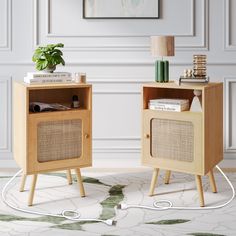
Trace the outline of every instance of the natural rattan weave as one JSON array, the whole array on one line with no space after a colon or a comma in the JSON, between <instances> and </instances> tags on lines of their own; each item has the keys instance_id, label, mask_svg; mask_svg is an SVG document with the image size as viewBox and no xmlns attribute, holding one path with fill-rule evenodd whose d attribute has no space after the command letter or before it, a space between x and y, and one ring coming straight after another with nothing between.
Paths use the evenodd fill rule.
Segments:
<instances>
[{"instance_id":1,"label":"natural rattan weave","mask_svg":"<svg viewBox=\"0 0 236 236\"><path fill-rule=\"evenodd\" d=\"M151 120L151 131L152 135L151 146L151 155L156 158L170 159L175 160L187 162L192 162L194 159L194 134L193 123L186 121L182 121L163 119L155 119L157 118Z\"/></svg>"},{"instance_id":2,"label":"natural rattan weave","mask_svg":"<svg viewBox=\"0 0 236 236\"><path fill-rule=\"evenodd\" d=\"M38 139L37 148L37 157L39 162L44 162L58 160L62 160L80 157L82 153L82 120L77 119L75 120L69 120L51 121L43 122L39 123L37 133L37 141Z\"/></svg>"}]
</instances>

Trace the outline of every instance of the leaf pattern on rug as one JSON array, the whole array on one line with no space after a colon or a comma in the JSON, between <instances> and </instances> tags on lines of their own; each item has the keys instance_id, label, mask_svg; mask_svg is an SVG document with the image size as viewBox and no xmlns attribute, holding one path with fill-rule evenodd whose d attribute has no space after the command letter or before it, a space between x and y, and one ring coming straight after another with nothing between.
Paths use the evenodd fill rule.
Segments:
<instances>
[{"instance_id":1,"label":"leaf pattern on rug","mask_svg":"<svg viewBox=\"0 0 236 236\"><path fill-rule=\"evenodd\" d=\"M114 217L115 215L115 206L116 206L124 199L123 188L126 186L122 185L115 185L110 188L109 193L110 196L100 203L102 205L103 209L101 214L99 218L99 219L106 220Z\"/></svg>"},{"instance_id":2,"label":"leaf pattern on rug","mask_svg":"<svg viewBox=\"0 0 236 236\"><path fill-rule=\"evenodd\" d=\"M98 179L90 177L82 177L84 183L99 184L99 185L108 186L110 187L111 185L106 184L102 182ZM66 180L67 178L67 177L65 173L45 173L44 175L56 176L65 178ZM73 182L77 182L77 179L75 174L71 174L72 176L72 178Z\"/></svg>"},{"instance_id":3,"label":"leaf pattern on rug","mask_svg":"<svg viewBox=\"0 0 236 236\"><path fill-rule=\"evenodd\" d=\"M112 186L109 190L109 197L108 197L103 201L100 203L102 206L102 212L99 217L98 219L103 220L105 220L113 218L115 215L115 211L114 207L120 203L124 198L123 189L126 186L122 185L114 185L116 186ZM83 224L94 223L100 223L96 221L92 222L90 221L88 222L80 222L70 223L53 226L50 228L57 228L71 230L83 230L83 228L81 227Z\"/></svg>"},{"instance_id":4,"label":"leaf pattern on rug","mask_svg":"<svg viewBox=\"0 0 236 236\"><path fill-rule=\"evenodd\" d=\"M225 235L219 234L205 233L195 232L197 233L190 233L186 235L199 236L227 236Z\"/></svg>"},{"instance_id":5,"label":"leaf pattern on rug","mask_svg":"<svg viewBox=\"0 0 236 236\"><path fill-rule=\"evenodd\" d=\"M169 220L162 220L154 222L149 222L145 224L151 224L164 225L168 225L179 224L188 222L191 220L181 219L173 219Z\"/></svg>"},{"instance_id":6,"label":"leaf pattern on rug","mask_svg":"<svg viewBox=\"0 0 236 236\"><path fill-rule=\"evenodd\" d=\"M56 228L70 230L77 230L84 231L82 227L82 225L87 224L99 223L96 221L82 221L80 222L73 223L69 223L53 226L50 228Z\"/></svg>"},{"instance_id":7,"label":"leaf pattern on rug","mask_svg":"<svg viewBox=\"0 0 236 236\"><path fill-rule=\"evenodd\" d=\"M110 235L107 234L103 235L100 236L119 236L117 235Z\"/></svg>"},{"instance_id":8,"label":"leaf pattern on rug","mask_svg":"<svg viewBox=\"0 0 236 236\"><path fill-rule=\"evenodd\" d=\"M108 186L110 187L109 192L109 196L104 200L100 203L103 207L102 212L99 217L99 219L104 220L106 220L114 217L115 215L115 211L114 207L122 201L124 197L123 190L123 189L126 185L117 185L113 186L102 183L99 179L88 177L83 177L83 182L93 184L99 185ZM46 222L54 224L56 225L52 226L51 227L51 228L55 228L71 230L79 230L83 231L82 225L86 224L99 223L96 221L84 221L72 223L68 223L62 224L61 223L67 219L61 217L45 216L33 218L23 217L19 216L11 215L0 214L0 221L6 222L13 221L23 221ZM67 178L66 174L62 173L47 173L46 175L56 176L60 177ZM72 174L73 181L77 182L76 176Z\"/></svg>"},{"instance_id":9,"label":"leaf pattern on rug","mask_svg":"<svg viewBox=\"0 0 236 236\"><path fill-rule=\"evenodd\" d=\"M64 221L65 221L65 219L61 217L45 216L34 218L23 217L19 216L11 215L0 214L0 221L6 222L17 221L25 221L42 222L46 222L55 224L59 224Z\"/></svg>"}]
</instances>

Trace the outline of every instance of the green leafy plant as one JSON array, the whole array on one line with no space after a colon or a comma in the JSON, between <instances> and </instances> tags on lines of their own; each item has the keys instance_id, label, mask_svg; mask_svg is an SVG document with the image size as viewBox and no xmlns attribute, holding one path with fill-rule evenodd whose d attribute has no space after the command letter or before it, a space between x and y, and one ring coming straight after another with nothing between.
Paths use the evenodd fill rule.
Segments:
<instances>
[{"instance_id":1,"label":"green leafy plant","mask_svg":"<svg viewBox=\"0 0 236 236\"><path fill-rule=\"evenodd\" d=\"M56 66L57 65L62 64L64 67L65 63L65 62L62 56L63 56L63 54L61 50L57 48L63 48L64 46L64 44L60 43L58 44L50 44L46 46L41 46L36 49L32 58L33 62L37 63L36 64L36 69L41 71L42 70L48 69L50 71L51 69L51 72L55 70Z\"/></svg>"}]
</instances>

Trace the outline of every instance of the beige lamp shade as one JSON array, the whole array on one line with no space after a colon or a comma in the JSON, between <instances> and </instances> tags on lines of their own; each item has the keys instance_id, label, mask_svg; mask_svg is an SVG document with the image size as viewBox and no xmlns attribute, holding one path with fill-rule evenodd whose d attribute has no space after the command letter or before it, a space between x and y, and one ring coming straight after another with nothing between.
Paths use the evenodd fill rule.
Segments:
<instances>
[{"instance_id":1,"label":"beige lamp shade","mask_svg":"<svg viewBox=\"0 0 236 236\"><path fill-rule=\"evenodd\" d=\"M175 55L175 51L174 49L175 47L174 36L151 36L151 50L152 56L173 56Z\"/></svg>"}]
</instances>

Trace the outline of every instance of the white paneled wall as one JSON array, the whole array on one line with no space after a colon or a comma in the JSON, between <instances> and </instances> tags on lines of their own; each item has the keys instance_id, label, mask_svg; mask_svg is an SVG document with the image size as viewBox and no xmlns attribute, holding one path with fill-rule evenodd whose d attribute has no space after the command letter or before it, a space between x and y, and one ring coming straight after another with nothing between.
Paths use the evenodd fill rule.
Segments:
<instances>
[{"instance_id":1,"label":"white paneled wall","mask_svg":"<svg viewBox=\"0 0 236 236\"><path fill-rule=\"evenodd\" d=\"M149 50L149 35L167 34L176 36L176 56L169 59L171 63L171 77L176 80L184 69L192 67L192 55L200 52L208 55L208 73L212 81L223 81L225 85L225 119L224 123L225 131L225 158L234 160L236 153L236 107L236 1L232 0L160 0L160 19L154 20L94 20L82 19L82 0L0 0L0 132L0 161L0 165L6 165L6 159L12 160L11 129L11 80L22 80L26 73L35 69L31 59L33 51L37 45L60 42L65 44L64 55L67 63L65 68L60 67L58 70L76 72L83 71L87 73L88 81L94 85L93 106L93 154L95 166L112 167L133 167L139 165L141 128L140 110L141 100L140 88L142 83L154 80L153 58L151 58Z\"/></svg>"},{"instance_id":2,"label":"white paneled wall","mask_svg":"<svg viewBox=\"0 0 236 236\"><path fill-rule=\"evenodd\" d=\"M0 116L0 128L1 132L0 145L0 153L5 155L0 156L2 157L0 158L8 158L12 156L8 155L11 153L11 78L6 76L7 77L1 77L0 75L0 96L1 94L0 105L1 109Z\"/></svg>"}]
</instances>

